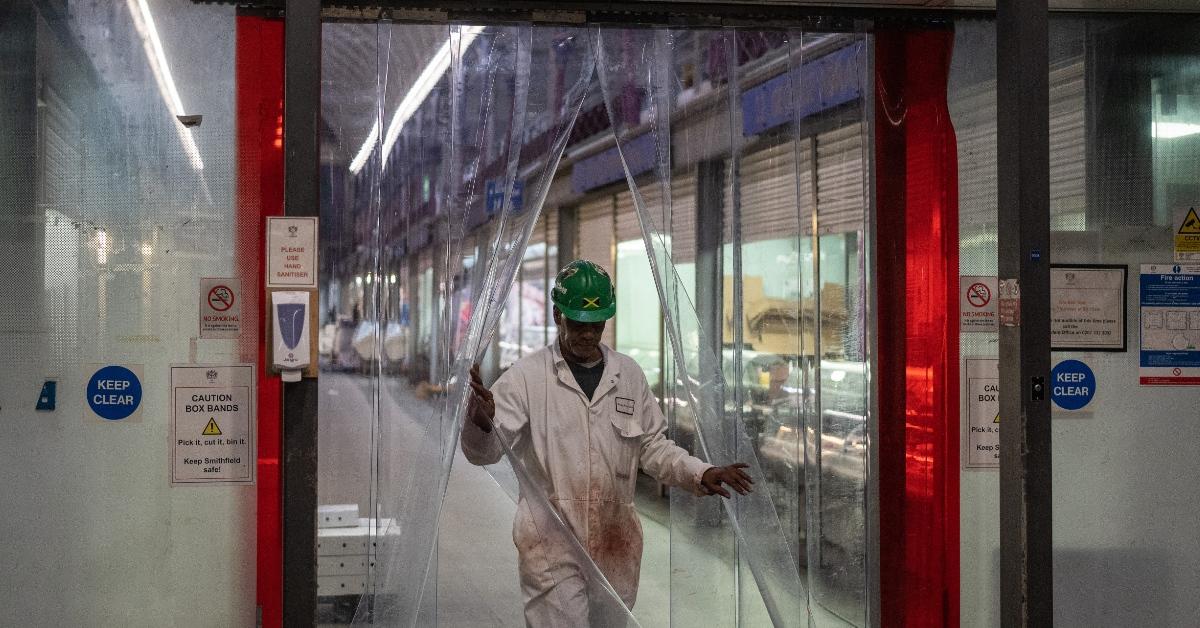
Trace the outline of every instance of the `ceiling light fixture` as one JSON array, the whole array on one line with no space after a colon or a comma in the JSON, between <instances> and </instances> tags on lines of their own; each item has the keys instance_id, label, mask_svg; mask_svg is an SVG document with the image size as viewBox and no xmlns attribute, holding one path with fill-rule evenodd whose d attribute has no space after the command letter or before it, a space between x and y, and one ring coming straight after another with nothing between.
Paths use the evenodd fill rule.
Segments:
<instances>
[{"instance_id":1,"label":"ceiling light fixture","mask_svg":"<svg viewBox=\"0 0 1200 628\"><path fill-rule=\"evenodd\" d=\"M146 0L126 0L135 28L142 40L143 46L163 99L173 116L187 116L188 112L184 108L177 89L152 15ZM190 129L182 124L174 124L194 170L203 170L204 166L198 147Z\"/></svg>"},{"instance_id":2,"label":"ceiling light fixture","mask_svg":"<svg viewBox=\"0 0 1200 628\"><path fill-rule=\"evenodd\" d=\"M1152 137L1158 139L1171 139L1200 134L1200 124L1185 123L1179 122L1152 122Z\"/></svg>"},{"instance_id":3,"label":"ceiling light fixture","mask_svg":"<svg viewBox=\"0 0 1200 628\"><path fill-rule=\"evenodd\" d=\"M382 155L388 155L396 142L404 125L408 122L441 79L449 67L452 59L451 47L454 40L452 36L441 46L418 76L398 106L389 123L383 139ZM349 166L350 173L356 174L363 168L378 143L380 126L377 118L363 144ZM460 50L465 52L483 30L482 26L461 27ZM381 168L386 168L386 159Z\"/></svg>"}]
</instances>

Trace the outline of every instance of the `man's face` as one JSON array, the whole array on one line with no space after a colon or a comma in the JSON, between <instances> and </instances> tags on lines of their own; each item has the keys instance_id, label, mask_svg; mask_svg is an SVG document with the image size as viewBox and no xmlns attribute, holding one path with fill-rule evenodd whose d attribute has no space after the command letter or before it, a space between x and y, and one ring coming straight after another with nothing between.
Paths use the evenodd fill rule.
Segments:
<instances>
[{"instance_id":1,"label":"man's face","mask_svg":"<svg viewBox=\"0 0 1200 628\"><path fill-rule=\"evenodd\" d=\"M554 320L558 328L558 336L564 356L576 362L590 362L602 357L599 345L605 327L606 321L588 323L575 321L563 316L556 307L554 313Z\"/></svg>"}]
</instances>

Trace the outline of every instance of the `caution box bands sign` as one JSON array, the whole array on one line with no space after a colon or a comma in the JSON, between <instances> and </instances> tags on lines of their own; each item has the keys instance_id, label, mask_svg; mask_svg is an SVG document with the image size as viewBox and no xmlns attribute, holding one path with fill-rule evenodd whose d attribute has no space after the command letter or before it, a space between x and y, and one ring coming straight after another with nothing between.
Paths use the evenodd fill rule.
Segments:
<instances>
[{"instance_id":1,"label":"caution box bands sign","mask_svg":"<svg viewBox=\"0 0 1200 628\"><path fill-rule=\"evenodd\" d=\"M171 427L169 459L171 467L170 480L173 485L194 484L253 484L255 479L256 426L254 366L249 364L231 365L172 365L170 375Z\"/></svg>"},{"instance_id":2,"label":"caution box bands sign","mask_svg":"<svg viewBox=\"0 0 1200 628\"><path fill-rule=\"evenodd\" d=\"M963 445L965 450L962 462L965 469L999 469L1000 442L999 437L1000 422L999 409L999 379L998 358L966 358L964 382L964 432Z\"/></svg>"}]
</instances>

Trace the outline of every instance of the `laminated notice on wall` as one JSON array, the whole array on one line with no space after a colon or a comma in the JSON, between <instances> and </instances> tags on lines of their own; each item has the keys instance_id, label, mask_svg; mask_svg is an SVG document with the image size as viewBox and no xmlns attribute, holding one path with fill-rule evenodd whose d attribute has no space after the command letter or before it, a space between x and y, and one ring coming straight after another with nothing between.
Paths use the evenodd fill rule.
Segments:
<instances>
[{"instance_id":1,"label":"laminated notice on wall","mask_svg":"<svg viewBox=\"0 0 1200 628\"><path fill-rule=\"evenodd\" d=\"M999 409L999 375L997 358L967 358L965 362L964 393L965 402L964 429L964 446L963 467L969 469L991 469L999 467L999 452L1000 448L999 433L1000 424Z\"/></svg>"},{"instance_id":2,"label":"laminated notice on wall","mask_svg":"<svg viewBox=\"0 0 1200 628\"><path fill-rule=\"evenodd\" d=\"M998 319L997 278L993 276L961 276L960 281L960 332L998 332Z\"/></svg>"},{"instance_id":3,"label":"laminated notice on wall","mask_svg":"<svg viewBox=\"0 0 1200 628\"><path fill-rule=\"evenodd\" d=\"M998 284L999 301L998 306L998 314L1000 325L1007 327L1019 327L1021 322L1020 311L1020 284L1018 279L1001 279Z\"/></svg>"},{"instance_id":4,"label":"laminated notice on wall","mask_svg":"<svg viewBox=\"0 0 1200 628\"><path fill-rule=\"evenodd\" d=\"M168 458L171 484L253 484L255 477L256 459L255 367L251 364L228 365L174 365L170 367L170 449Z\"/></svg>"},{"instance_id":5,"label":"laminated notice on wall","mask_svg":"<svg viewBox=\"0 0 1200 628\"><path fill-rule=\"evenodd\" d=\"M318 219L314 217L268 217L267 222L267 288L317 288L317 247Z\"/></svg>"},{"instance_id":6,"label":"laminated notice on wall","mask_svg":"<svg viewBox=\"0 0 1200 628\"><path fill-rule=\"evenodd\" d=\"M1140 385L1200 385L1200 265L1159 265L1147 264L1141 266L1140 287L1140 308L1141 318L1139 369Z\"/></svg>"},{"instance_id":7,"label":"laminated notice on wall","mask_svg":"<svg viewBox=\"0 0 1200 628\"><path fill-rule=\"evenodd\" d=\"M1053 351L1126 351L1126 266L1067 266L1051 267L1051 340Z\"/></svg>"},{"instance_id":8,"label":"laminated notice on wall","mask_svg":"<svg viewBox=\"0 0 1200 628\"><path fill-rule=\"evenodd\" d=\"M236 278L201 278L200 283L200 330L199 337L203 339L235 339L241 336L241 298L240 281Z\"/></svg>"}]
</instances>

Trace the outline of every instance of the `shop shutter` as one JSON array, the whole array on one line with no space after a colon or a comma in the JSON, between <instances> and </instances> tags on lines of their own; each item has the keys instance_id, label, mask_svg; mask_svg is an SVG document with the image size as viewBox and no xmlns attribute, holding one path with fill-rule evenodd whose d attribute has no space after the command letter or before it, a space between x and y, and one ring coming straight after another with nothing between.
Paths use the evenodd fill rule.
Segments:
<instances>
[{"instance_id":1,"label":"shop shutter","mask_svg":"<svg viewBox=\"0 0 1200 628\"><path fill-rule=\"evenodd\" d=\"M693 168L673 179L672 186L671 247L671 257L674 264L686 264L695 262L696 227L695 222L697 199L697 175Z\"/></svg>"},{"instance_id":2,"label":"shop shutter","mask_svg":"<svg viewBox=\"0 0 1200 628\"><path fill-rule=\"evenodd\" d=\"M614 200L612 196L605 196L581 205L578 212L578 230L576 240L579 257L599 264L610 272L615 274L614 251ZM615 346L615 325L611 324L606 326L601 340L610 347Z\"/></svg>"},{"instance_id":3,"label":"shop shutter","mask_svg":"<svg viewBox=\"0 0 1200 628\"><path fill-rule=\"evenodd\" d=\"M551 276L557 271L559 265L557 259L558 231L558 212L557 208L543 208L541 220L544 227L544 240L547 244L548 260L551 267Z\"/></svg>"},{"instance_id":4,"label":"shop shutter","mask_svg":"<svg viewBox=\"0 0 1200 628\"><path fill-rule=\"evenodd\" d=\"M1086 147L1084 63L1081 59L1055 67L1050 74L1050 197L1051 230L1085 230L1086 168Z\"/></svg>"},{"instance_id":5,"label":"shop shutter","mask_svg":"<svg viewBox=\"0 0 1200 628\"><path fill-rule=\"evenodd\" d=\"M862 123L856 123L816 136L817 168L817 229L820 234L856 232L864 229L867 205L863 130Z\"/></svg>"},{"instance_id":6,"label":"shop shutter","mask_svg":"<svg viewBox=\"0 0 1200 628\"><path fill-rule=\"evenodd\" d=\"M578 214L578 232L576 236L576 247L580 258L593 261L606 268L613 268L613 198L608 195L581 205Z\"/></svg>"},{"instance_id":7,"label":"shop shutter","mask_svg":"<svg viewBox=\"0 0 1200 628\"><path fill-rule=\"evenodd\" d=\"M527 248L533 247L535 245L540 244L546 241L546 215L543 211L539 216L530 234L527 244Z\"/></svg>"},{"instance_id":8,"label":"shop shutter","mask_svg":"<svg viewBox=\"0 0 1200 628\"><path fill-rule=\"evenodd\" d=\"M632 193L626 190L616 194L616 239L617 243L633 240L641 240L642 234L639 220ZM660 185L648 183L641 183L640 191L648 212L653 218L656 229L661 229L663 221L662 193Z\"/></svg>"},{"instance_id":9,"label":"shop shutter","mask_svg":"<svg viewBox=\"0 0 1200 628\"><path fill-rule=\"evenodd\" d=\"M996 123L995 81L988 81L960 91L949 106L957 140L958 155L959 209L960 238L968 238L973 235L990 233L994 238L997 218L996 208L997 186L996 153L997 148Z\"/></svg>"},{"instance_id":10,"label":"shop shutter","mask_svg":"<svg viewBox=\"0 0 1200 628\"><path fill-rule=\"evenodd\" d=\"M1075 59L1055 66L1050 73L1050 197L1051 229L1056 230L1085 229L1086 172L1085 85L1083 59ZM995 81L988 81L962 91L950 105L958 142L960 232L965 237L974 234L995 235L997 222L997 134Z\"/></svg>"},{"instance_id":11,"label":"shop shutter","mask_svg":"<svg viewBox=\"0 0 1200 628\"><path fill-rule=\"evenodd\" d=\"M661 186L642 183L641 191L648 210L654 221L654 231L669 234L671 245L670 255L674 264L689 263L694 261L695 226L694 222L696 199L696 176L693 170L673 177L671 185L672 203L670 225L666 224L668 218L664 215ZM617 195L616 233L618 242L642 239L641 227L631 191L626 190Z\"/></svg>"},{"instance_id":12,"label":"shop shutter","mask_svg":"<svg viewBox=\"0 0 1200 628\"><path fill-rule=\"evenodd\" d=\"M787 141L746 155L740 160L742 232L743 243L795 236L800 233L806 233L810 230L803 227L798 209L797 178L797 151L795 141ZM807 139L802 142L802 154L800 158L800 198L811 199L811 145ZM728 226L732 205L732 185L727 181L725 188L726 241L729 241Z\"/></svg>"}]
</instances>

